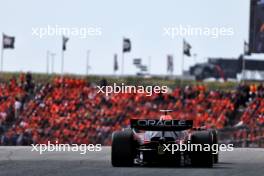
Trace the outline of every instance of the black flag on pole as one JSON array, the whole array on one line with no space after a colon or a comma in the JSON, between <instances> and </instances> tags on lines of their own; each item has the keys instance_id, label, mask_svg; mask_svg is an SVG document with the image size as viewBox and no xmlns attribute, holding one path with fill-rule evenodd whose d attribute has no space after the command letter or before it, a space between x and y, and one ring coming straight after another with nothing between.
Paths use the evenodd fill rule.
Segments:
<instances>
[{"instance_id":1,"label":"black flag on pole","mask_svg":"<svg viewBox=\"0 0 264 176\"><path fill-rule=\"evenodd\" d=\"M137 66L141 65L141 58L137 58L133 59L133 64Z\"/></svg>"},{"instance_id":2,"label":"black flag on pole","mask_svg":"<svg viewBox=\"0 0 264 176\"><path fill-rule=\"evenodd\" d=\"M183 54L185 54L185 55L190 57L191 55L191 51L190 51L192 47L191 46L189 43L184 40L183 41Z\"/></svg>"},{"instance_id":3,"label":"black flag on pole","mask_svg":"<svg viewBox=\"0 0 264 176\"><path fill-rule=\"evenodd\" d=\"M123 41L123 52L130 52L131 50L131 43L130 39L126 38L124 38Z\"/></svg>"},{"instance_id":4,"label":"black flag on pole","mask_svg":"<svg viewBox=\"0 0 264 176\"><path fill-rule=\"evenodd\" d=\"M66 49L66 45L69 39L68 37L63 36L63 41L62 39L63 43L62 46L62 50L65 51Z\"/></svg>"},{"instance_id":5,"label":"black flag on pole","mask_svg":"<svg viewBox=\"0 0 264 176\"><path fill-rule=\"evenodd\" d=\"M148 69L146 65L140 65L139 67L141 71L145 72L149 70Z\"/></svg>"},{"instance_id":6,"label":"black flag on pole","mask_svg":"<svg viewBox=\"0 0 264 176\"><path fill-rule=\"evenodd\" d=\"M114 71L117 71L118 69L118 58L117 54L114 54Z\"/></svg>"},{"instance_id":7,"label":"black flag on pole","mask_svg":"<svg viewBox=\"0 0 264 176\"><path fill-rule=\"evenodd\" d=\"M3 34L3 39L2 43L3 49L14 49L15 39L15 37L11 36L10 36Z\"/></svg>"}]
</instances>

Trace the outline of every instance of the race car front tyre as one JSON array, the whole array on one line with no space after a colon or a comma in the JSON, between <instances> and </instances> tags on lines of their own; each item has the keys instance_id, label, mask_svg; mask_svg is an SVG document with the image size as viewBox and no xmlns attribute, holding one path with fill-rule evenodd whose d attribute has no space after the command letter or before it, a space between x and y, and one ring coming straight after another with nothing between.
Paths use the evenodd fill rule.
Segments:
<instances>
[{"instance_id":1,"label":"race car front tyre","mask_svg":"<svg viewBox=\"0 0 264 176\"><path fill-rule=\"evenodd\" d=\"M134 162L134 149L133 134L132 130L128 129L125 129L127 130L116 132L114 132L112 136L112 141L111 158L112 166L117 167L126 167L133 166Z\"/></svg>"},{"instance_id":2,"label":"race car front tyre","mask_svg":"<svg viewBox=\"0 0 264 176\"><path fill-rule=\"evenodd\" d=\"M191 144L197 144L194 146L201 146L199 147L194 147L199 149L200 150L190 152L190 157L192 166L197 167L212 167L213 165L213 155L211 149L212 144L213 142L212 137L212 133L209 131L198 131L193 133L191 137ZM209 146L209 150L204 150L207 145L207 149L208 149Z\"/></svg>"}]
</instances>

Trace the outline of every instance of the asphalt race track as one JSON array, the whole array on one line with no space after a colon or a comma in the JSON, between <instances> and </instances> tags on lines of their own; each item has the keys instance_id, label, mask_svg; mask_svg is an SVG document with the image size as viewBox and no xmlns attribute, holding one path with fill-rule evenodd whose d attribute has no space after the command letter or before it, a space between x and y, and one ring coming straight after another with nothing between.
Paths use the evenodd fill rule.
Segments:
<instances>
[{"instance_id":1,"label":"asphalt race track","mask_svg":"<svg viewBox=\"0 0 264 176\"><path fill-rule=\"evenodd\" d=\"M19 175L28 176L56 176L54 175L63 176L71 176L80 175L84 176L88 175L95 176L118 176L122 175L127 176L133 175L138 176L138 175L155 176L167 176L171 175L176 176L226 176L263 176L264 172L264 149L236 149L231 152L224 152L220 153L220 163L214 166L214 168L200 168L180 167L176 168L168 167L143 167L121 168L113 168L110 163L110 147L103 147L103 150L99 152L90 152L84 155L80 155L79 152L49 152L41 155L37 152L32 152L30 147L0 147L0 176L15 176Z\"/></svg>"}]
</instances>

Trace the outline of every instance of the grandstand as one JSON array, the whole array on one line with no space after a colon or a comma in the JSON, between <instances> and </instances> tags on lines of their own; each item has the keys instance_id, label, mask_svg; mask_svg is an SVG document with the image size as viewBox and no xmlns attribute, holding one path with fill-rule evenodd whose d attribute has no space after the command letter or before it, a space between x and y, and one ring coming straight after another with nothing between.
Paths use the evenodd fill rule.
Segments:
<instances>
[{"instance_id":1,"label":"grandstand","mask_svg":"<svg viewBox=\"0 0 264 176\"><path fill-rule=\"evenodd\" d=\"M178 118L194 120L195 127L204 126L208 128L217 128L220 132L221 142L226 143L233 143L238 146L243 146L247 147L254 146L264 147L264 114L263 105L264 87L260 84L245 84L233 85L233 89L228 88L210 89L210 85L203 84L194 82L188 85L174 85L167 94L154 94L151 96L145 96L144 93L130 94L125 94L119 93L108 96L98 92L96 85L102 83L94 78L84 77L65 76L64 78L57 76L46 78L47 82L37 80L35 75L21 73L20 76L16 75L0 84L0 113L1 145L27 145L39 143L47 143L48 141L71 144L75 143L79 144L98 143L108 146L111 142L111 133L124 127L127 127L131 118L159 118L159 109L173 109L172 117ZM110 84L106 78L103 84ZM157 82L163 83L167 80L158 80Z\"/></svg>"}]
</instances>

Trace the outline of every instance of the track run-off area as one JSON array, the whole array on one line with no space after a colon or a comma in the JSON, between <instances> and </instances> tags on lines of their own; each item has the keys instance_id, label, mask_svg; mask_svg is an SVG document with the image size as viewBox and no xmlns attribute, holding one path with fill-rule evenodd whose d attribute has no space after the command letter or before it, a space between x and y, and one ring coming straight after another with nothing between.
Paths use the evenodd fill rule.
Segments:
<instances>
[{"instance_id":1,"label":"track run-off area","mask_svg":"<svg viewBox=\"0 0 264 176\"><path fill-rule=\"evenodd\" d=\"M110 159L111 155L111 147L102 147L102 151L96 152L88 152L82 155L78 152L47 152L40 155L39 152L31 151L33 147L19 147L15 146L13 147L0 147L0 176L18 176L16 175L27 176L84 176L88 175L95 176L118 176L122 175L127 176L137 175L154 176L176 176L212 176L216 175L227 176L263 176L264 172L264 149L254 148L235 148L234 151L224 152L220 152L220 162L211 168L173 167L141 166L118 168L112 167Z\"/></svg>"}]
</instances>

